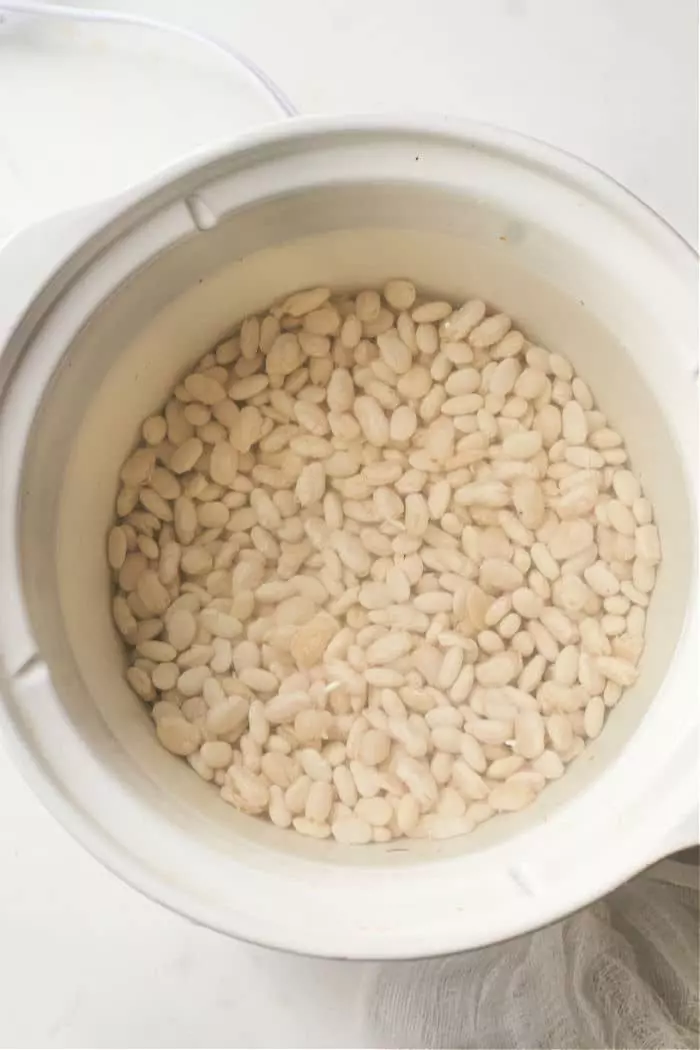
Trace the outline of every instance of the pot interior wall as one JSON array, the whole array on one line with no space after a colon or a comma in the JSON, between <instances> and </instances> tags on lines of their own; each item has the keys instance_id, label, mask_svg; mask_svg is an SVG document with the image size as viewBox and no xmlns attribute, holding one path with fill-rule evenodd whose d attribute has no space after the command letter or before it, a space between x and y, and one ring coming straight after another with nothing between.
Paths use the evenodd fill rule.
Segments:
<instances>
[{"instance_id":1,"label":"pot interior wall","mask_svg":"<svg viewBox=\"0 0 700 1050\"><path fill-rule=\"evenodd\" d=\"M642 378L646 359L659 351L659 333L643 302L633 302L624 287L599 274L598 260L577 255L567 244L490 206L442 191L369 185L334 187L263 202L181 242L131 277L87 322L46 392L27 459L22 514L27 601L33 626L68 719L77 726L94 758L186 835L194 834L219 852L249 853L252 864L276 850L333 860L392 865L482 849L543 819L612 762L653 701L676 643L686 607L691 537L682 471L660 407ZM137 438L142 418L157 410L181 373L230 331L242 317L294 289L322 283L338 287L380 286L388 276L408 275L422 287L458 302L476 295L509 314L530 339L567 355L593 390L599 404L627 440L633 463L656 507L666 554L650 616L641 682L615 710L601 739L527 813L490 822L465 840L448 843L412 843L406 852L383 846L352 853L328 843L307 842L233 811L181 761L171 757L157 744L149 715L123 682L124 654L111 622L104 540L111 520L120 464ZM612 312L621 319L614 331L596 319Z\"/></svg>"}]
</instances>

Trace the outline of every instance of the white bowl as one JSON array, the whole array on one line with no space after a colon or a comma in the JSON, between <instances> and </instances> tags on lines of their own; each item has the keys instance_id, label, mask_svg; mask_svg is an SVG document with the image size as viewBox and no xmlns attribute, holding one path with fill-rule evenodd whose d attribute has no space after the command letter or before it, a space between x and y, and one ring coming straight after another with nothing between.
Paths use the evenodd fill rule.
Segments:
<instances>
[{"instance_id":1,"label":"white bowl","mask_svg":"<svg viewBox=\"0 0 700 1050\"><path fill-rule=\"evenodd\" d=\"M0 305L0 579L0 629L5 731L30 782L59 819L106 865L149 896L211 927L263 944L326 956L401 958L471 948L531 930L593 900L659 857L698 840L693 796L696 765L695 613L695 256L662 221L608 178L573 158L508 132L447 120L298 120L238 140L226 151L192 160L121 199L27 232L0 252L3 301ZM665 555L651 609L640 680L612 713L602 736L525 813L488 822L466 839L355 848L307 840L238 813L156 742L150 717L123 682L124 654L111 623L104 541L113 508L118 470L145 416L157 406L181 370L225 335L245 315L293 289L320 283L347 286L378 285L389 275L406 275L456 301L475 294L511 314L527 334L570 357L625 440L656 509Z\"/></svg>"}]
</instances>

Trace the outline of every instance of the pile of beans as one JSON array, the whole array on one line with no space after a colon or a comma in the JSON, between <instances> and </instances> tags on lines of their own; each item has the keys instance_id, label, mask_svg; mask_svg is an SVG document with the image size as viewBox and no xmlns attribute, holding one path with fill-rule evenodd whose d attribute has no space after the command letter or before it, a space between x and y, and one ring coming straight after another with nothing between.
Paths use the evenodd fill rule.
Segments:
<instances>
[{"instance_id":1,"label":"pile of beans","mask_svg":"<svg viewBox=\"0 0 700 1050\"><path fill-rule=\"evenodd\" d=\"M262 316L251 317L179 382L161 412L144 421L140 443L124 463L107 553L114 581L113 616L129 652L128 684L150 707L158 739L238 809L305 835L358 844L408 837L445 838L465 833L495 814L524 808L600 734L608 710L635 681L661 548L650 505L630 468L624 444L566 358L528 342L506 316L473 299L460 306L419 296L412 282L394 278L382 289L335 295L326 287L297 292Z\"/></svg>"}]
</instances>

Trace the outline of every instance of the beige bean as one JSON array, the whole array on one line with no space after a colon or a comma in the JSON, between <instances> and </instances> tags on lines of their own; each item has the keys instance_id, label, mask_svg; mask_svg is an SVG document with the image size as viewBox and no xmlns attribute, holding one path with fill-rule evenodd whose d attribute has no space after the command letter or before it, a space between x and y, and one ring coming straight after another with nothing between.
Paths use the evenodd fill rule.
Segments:
<instances>
[{"instance_id":1,"label":"beige bean","mask_svg":"<svg viewBox=\"0 0 700 1050\"><path fill-rule=\"evenodd\" d=\"M170 717L161 719L156 723L156 733L159 741L167 750L176 755L187 756L198 750L201 740L201 732L198 726L192 724L181 717Z\"/></svg>"},{"instance_id":2,"label":"beige bean","mask_svg":"<svg viewBox=\"0 0 700 1050\"><path fill-rule=\"evenodd\" d=\"M518 714L515 721L515 749L518 754L529 760L538 758L544 750L545 734L544 722L539 712L525 710Z\"/></svg>"},{"instance_id":3,"label":"beige bean","mask_svg":"<svg viewBox=\"0 0 700 1050\"><path fill-rule=\"evenodd\" d=\"M331 827L333 836L337 842L349 845L362 845L372 841L372 827L368 822L363 820L358 817L351 816L334 821Z\"/></svg>"}]
</instances>

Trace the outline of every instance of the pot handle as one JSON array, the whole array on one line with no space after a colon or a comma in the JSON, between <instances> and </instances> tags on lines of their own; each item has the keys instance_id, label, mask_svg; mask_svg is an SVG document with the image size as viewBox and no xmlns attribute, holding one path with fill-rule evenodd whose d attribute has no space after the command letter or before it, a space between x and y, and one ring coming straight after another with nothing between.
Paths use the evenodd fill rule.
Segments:
<instances>
[{"instance_id":1,"label":"pot handle","mask_svg":"<svg viewBox=\"0 0 700 1050\"><path fill-rule=\"evenodd\" d=\"M666 817L666 829L656 840L648 858L646 866L671 858L673 854L700 845L700 808L697 792L697 768L698 756L693 746L685 757L688 762L688 771L664 801L659 816L662 822Z\"/></svg>"},{"instance_id":2,"label":"pot handle","mask_svg":"<svg viewBox=\"0 0 700 1050\"><path fill-rule=\"evenodd\" d=\"M45 287L52 276L59 272L64 260L69 257L84 237L90 226L89 218L99 209L98 204L48 216L14 232L5 240L0 242L0 286L12 289L11 294L0 296L0 397L13 368L22 342L20 330L32 325L29 308L37 298L37 290Z\"/></svg>"},{"instance_id":3,"label":"pot handle","mask_svg":"<svg viewBox=\"0 0 700 1050\"><path fill-rule=\"evenodd\" d=\"M660 844L658 852L660 858L666 858L677 852L700 845L700 811L697 804L664 838Z\"/></svg>"}]
</instances>

